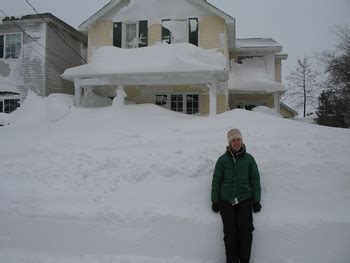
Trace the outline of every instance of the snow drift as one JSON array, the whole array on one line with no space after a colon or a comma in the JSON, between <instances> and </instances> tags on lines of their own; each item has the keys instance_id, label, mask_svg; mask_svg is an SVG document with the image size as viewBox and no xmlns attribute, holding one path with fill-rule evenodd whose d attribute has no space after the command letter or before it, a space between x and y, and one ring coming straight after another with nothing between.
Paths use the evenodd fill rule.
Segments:
<instances>
[{"instance_id":1,"label":"snow drift","mask_svg":"<svg viewBox=\"0 0 350 263\"><path fill-rule=\"evenodd\" d=\"M223 235L220 216L210 211L210 191L212 174L216 159L225 151L227 130L233 127L240 127L249 153L254 155L260 168L262 187L262 211L254 216L255 227L252 257L255 263L288 263L331 262L346 263L350 261L348 246L350 238L350 212L347 208L350 198L350 134L349 130L324 127L287 120L259 113L240 110L235 110L213 117L196 117L169 111L154 105L126 105L120 108L111 107L90 109L70 107L69 112L52 123L45 118L45 100L28 97L37 103L27 105L26 111L19 111L12 115L14 125L1 127L0 178L0 257L2 263L19 262L52 262L87 263L124 262L218 263L224 261Z\"/></svg>"}]
</instances>

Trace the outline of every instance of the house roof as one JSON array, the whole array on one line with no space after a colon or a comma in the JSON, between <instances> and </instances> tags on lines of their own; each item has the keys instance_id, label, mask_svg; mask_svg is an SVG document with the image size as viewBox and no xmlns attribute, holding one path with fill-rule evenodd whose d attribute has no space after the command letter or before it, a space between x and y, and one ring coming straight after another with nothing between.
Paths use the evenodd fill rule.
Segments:
<instances>
[{"instance_id":1,"label":"house roof","mask_svg":"<svg viewBox=\"0 0 350 263\"><path fill-rule=\"evenodd\" d=\"M147 47L135 49L125 49L109 46L100 47L94 52L89 63L84 65L68 69L64 73L62 77L71 81L75 79L110 77L120 75L128 75L128 77L144 76L151 73L154 76L167 74L176 75L181 73L189 75L194 74L211 74L220 76L222 81L226 81L228 77L226 66L226 58L222 53L211 50L200 48L187 43L180 43L176 44L163 44ZM147 63L140 63L140 61L147 61Z\"/></svg>"},{"instance_id":2,"label":"house roof","mask_svg":"<svg viewBox=\"0 0 350 263\"><path fill-rule=\"evenodd\" d=\"M236 39L236 51L239 52L257 52L261 51L277 53L282 51L282 45L281 45L277 42L271 38L240 38Z\"/></svg>"},{"instance_id":3,"label":"house roof","mask_svg":"<svg viewBox=\"0 0 350 263\"><path fill-rule=\"evenodd\" d=\"M108 3L94 14L85 21L79 26L79 30L83 32L87 32L87 29L102 17L105 15L115 7L119 4L121 4L123 0L110 0L110 2ZM236 20L232 17L221 10L204 0L186 0L192 2L200 6L224 19L227 23L232 23Z\"/></svg>"},{"instance_id":4,"label":"house roof","mask_svg":"<svg viewBox=\"0 0 350 263\"><path fill-rule=\"evenodd\" d=\"M281 101L280 104L280 106L284 108L292 113L296 116L298 115L298 112L297 112L293 109Z\"/></svg>"},{"instance_id":5,"label":"house roof","mask_svg":"<svg viewBox=\"0 0 350 263\"><path fill-rule=\"evenodd\" d=\"M43 17L45 19L49 19L69 30L77 37L78 37L84 41L87 41L87 36L70 25L55 16L50 13L41 13L39 14L30 14L21 16L17 16L5 17L1 20L0 26L3 24L28 20L35 19L40 19L40 21Z\"/></svg>"}]
</instances>

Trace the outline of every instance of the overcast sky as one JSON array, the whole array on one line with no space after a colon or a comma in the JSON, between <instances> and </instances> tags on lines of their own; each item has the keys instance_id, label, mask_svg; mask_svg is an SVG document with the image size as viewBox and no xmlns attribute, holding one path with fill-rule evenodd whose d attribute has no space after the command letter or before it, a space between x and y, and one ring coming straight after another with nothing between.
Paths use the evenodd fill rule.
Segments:
<instances>
[{"instance_id":1,"label":"overcast sky","mask_svg":"<svg viewBox=\"0 0 350 263\"><path fill-rule=\"evenodd\" d=\"M311 55L315 52L319 52L323 50L332 48L334 37L329 33L335 25L341 25L350 27L350 0L210 0L208 1L236 19L237 37L270 37L283 45L285 54L286 52L289 56L288 60L283 63L283 78L285 78L296 63L297 57L305 55ZM80 24L106 4L110 0L30 0L33 6L40 12L49 12L77 28ZM21 15L34 13L33 9L27 4L25 0L0 0L0 7L7 15Z\"/></svg>"}]
</instances>

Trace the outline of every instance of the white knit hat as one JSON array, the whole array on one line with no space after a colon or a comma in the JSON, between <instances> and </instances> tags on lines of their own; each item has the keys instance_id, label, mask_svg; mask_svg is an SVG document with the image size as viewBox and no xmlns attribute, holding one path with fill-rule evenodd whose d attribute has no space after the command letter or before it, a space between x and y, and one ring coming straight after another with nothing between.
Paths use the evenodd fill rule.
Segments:
<instances>
[{"instance_id":1,"label":"white knit hat","mask_svg":"<svg viewBox=\"0 0 350 263\"><path fill-rule=\"evenodd\" d=\"M231 129L227 134L227 138L229 146L231 141L232 140L238 138L240 138L243 142L243 137L240 131L241 130L234 128L236 129Z\"/></svg>"}]
</instances>

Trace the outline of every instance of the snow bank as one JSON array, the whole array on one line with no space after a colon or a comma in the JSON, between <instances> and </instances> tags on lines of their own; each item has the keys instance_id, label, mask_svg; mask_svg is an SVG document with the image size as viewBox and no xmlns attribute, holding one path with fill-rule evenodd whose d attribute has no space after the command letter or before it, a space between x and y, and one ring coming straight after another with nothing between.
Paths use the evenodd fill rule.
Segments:
<instances>
[{"instance_id":1,"label":"snow bank","mask_svg":"<svg viewBox=\"0 0 350 263\"><path fill-rule=\"evenodd\" d=\"M215 161L225 151L227 130L234 127L241 128L247 149L256 159L260 169L262 186L262 211L254 216L255 227L252 256L256 263L323 263L330 262L349 263L348 241L350 237L350 211L345 208L350 199L350 165L348 159L350 155L350 131L301 123L243 110L234 110L212 117L196 117L169 111L154 105L126 105L118 110L113 107L91 109L71 107L68 116L56 122L48 122L44 116L36 116L36 123L26 120L32 115L42 114L37 108L45 109L41 99L30 96L36 107L24 106L17 117L17 126L12 125L0 130L1 145L0 160L0 253L1 263L20 262L100 262L172 262L176 263L191 262L219 263L224 261L224 253L221 218L210 210L210 187Z\"/></svg>"},{"instance_id":2,"label":"snow bank","mask_svg":"<svg viewBox=\"0 0 350 263\"><path fill-rule=\"evenodd\" d=\"M175 72L186 72L219 71L224 70L226 66L226 57L220 52L199 48L193 45L186 43L180 43L176 44L163 44L141 48L133 49L125 49L107 46L97 48L91 58L91 62L85 65L67 69L61 77L72 81L75 77L90 76L101 76L105 75L129 73L129 74L144 73ZM140 63L140 61L147 61L147 63Z\"/></svg>"},{"instance_id":3,"label":"snow bank","mask_svg":"<svg viewBox=\"0 0 350 263\"><path fill-rule=\"evenodd\" d=\"M266 114L277 117L282 117L281 114L280 114L275 110L265 106L258 106L252 109L253 112L258 112Z\"/></svg>"},{"instance_id":4,"label":"snow bank","mask_svg":"<svg viewBox=\"0 0 350 263\"><path fill-rule=\"evenodd\" d=\"M10 124L9 117L7 113L0 113L0 126L10 125L8 124Z\"/></svg>"},{"instance_id":5,"label":"snow bank","mask_svg":"<svg viewBox=\"0 0 350 263\"><path fill-rule=\"evenodd\" d=\"M45 114L45 110L44 99L39 96L35 93L31 91L29 91L27 95L25 100L22 102L20 107L10 114L12 121L13 124L26 125L28 125L40 122L46 120Z\"/></svg>"}]
</instances>

